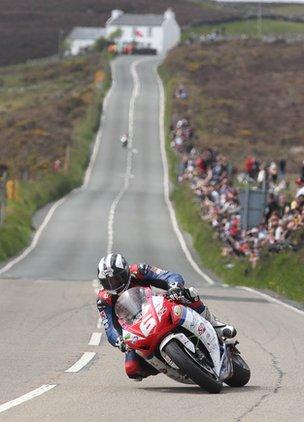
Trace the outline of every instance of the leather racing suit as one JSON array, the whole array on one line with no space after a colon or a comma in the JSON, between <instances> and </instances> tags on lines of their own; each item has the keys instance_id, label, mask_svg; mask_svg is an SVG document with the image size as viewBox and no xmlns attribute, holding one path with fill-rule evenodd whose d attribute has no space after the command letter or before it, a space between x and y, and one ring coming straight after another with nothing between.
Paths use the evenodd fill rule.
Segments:
<instances>
[{"instance_id":1,"label":"leather racing suit","mask_svg":"<svg viewBox=\"0 0 304 422\"><path fill-rule=\"evenodd\" d=\"M166 290L176 286L184 286L185 283L183 277L179 274L167 271L145 264L133 264L129 266L131 277L129 288L137 286L144 286L142 287L152 286ZM121 336L122 331L115 313L114 308L119 295L111 295L103 288L98 292L97 303L97 307L103 323L108 340L114 347ZM129 378L143 378L151 375L155 375L159 372L151 366L134 351L130 350L125 353L125 370ZM196 300L188 305L199 313L203 313L206 308L197 295Z\"/></svg>"}]
</instances>

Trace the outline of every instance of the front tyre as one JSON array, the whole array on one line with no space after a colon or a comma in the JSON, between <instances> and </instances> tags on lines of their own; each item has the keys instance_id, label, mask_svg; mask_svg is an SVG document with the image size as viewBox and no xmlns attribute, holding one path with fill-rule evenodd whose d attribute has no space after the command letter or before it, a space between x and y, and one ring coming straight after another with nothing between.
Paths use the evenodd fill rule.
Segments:
<instances>
[{"instance_id":1,"label":"front tyre","mask_svg":"<svg viewBox=\"0 0 304 422\"><path fill-rule=\"evenodd\" d=\"M187 375L197 384L202 388L210 393L214 394L219 393L222 389L222 383L216 376L211 369L205 369L200 363L196 361L194 356L192 357L184 348L182 344L175 340L171 340L164 348L164 351L178 367L183 373Z\"/></svg>"},{"instance_id":2,"label":"front tyre","mask_svg":"<svg viewBox=\"0 0 304 422\"><path fill-rule=\"evenodd\" d=\"M239 354L233 354L232 358L233 360L233 375L229 379L225 380L225 383L231 387L241 387L245 385L249 382L250 376L251 376L250 369L246 363Z\"/></svg>"}]
</instances>

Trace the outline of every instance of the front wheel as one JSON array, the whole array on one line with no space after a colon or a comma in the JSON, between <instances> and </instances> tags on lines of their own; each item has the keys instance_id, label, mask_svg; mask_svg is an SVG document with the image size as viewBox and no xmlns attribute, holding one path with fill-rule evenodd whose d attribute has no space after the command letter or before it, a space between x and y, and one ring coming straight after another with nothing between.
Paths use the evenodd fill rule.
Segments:
<instances>
[{"instance_id":1,"label":"front wheel","mask_svg":"<svg viewBox=\"0 0 304 422\"><path fill-rule=\"evenodd\" d=\"M164 348L165 352L184 374L189 376L192 380L202 388L209 392L214 394L219 393L222 389L222 383L213 371L212 368L203 366L196 360L194 355L190 354L191 352L186 351L182 344L175 340L171 340Z\"/></svg>"},{"instance_id":2,"label":"front wheel","mask_svg":"<svg viewBox=\"0 0 304 422\"><path fill-rule=\"evenodd\" d=\"M239 354L233 354L232 358L233 362L233 375L229 379L225 380L225 383L231 387L241 387L245 385L249 382L250 376L251 376L250 369L246 363L243 359Z\"/></svg>"}]
</instances>

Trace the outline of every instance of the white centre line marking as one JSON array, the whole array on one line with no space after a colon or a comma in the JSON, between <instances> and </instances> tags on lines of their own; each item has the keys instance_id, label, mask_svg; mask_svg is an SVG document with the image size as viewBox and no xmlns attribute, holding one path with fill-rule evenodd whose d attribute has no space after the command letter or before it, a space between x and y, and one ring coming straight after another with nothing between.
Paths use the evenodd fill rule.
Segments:
<instances>
[{"instance_id":1,"label":"white centre line marking","mask_svg":"<svg viewBox=\"0 0 304 422\"><path fill-rule=\"evenodd\" d=\"M107 254L111 253L113 248L114 238L114 220L116 209L120 201L127 190L129 186L130 180L135 176L132 173L133 145L134 133L134 120L135 106L136 100L139 95L140 91L140 81L136 69L139 64L152 59L150 58L140 59L134 61L131 65L130 70L133 80L133 88L129 104L129 122L128 130L129 146L128 150L127 157L126 169L124 179L124 183L113 202L111 205L108 218L108 239Z\"/></svg>"},{"instance_id":2,"label":"white centre line marking","mask_svg":"<svg viewBox=\"0 0 304 422\"><path fill-rule=\"evenodd\" d=\"M84 367L95 357L96 353L94 352L85 352L78 361L65 371L65 372L70 373L75 373L79 371Z\"/></svg>"},{"instance_id":3,"label":"white centre line marking","mask_svg":"<svg viewBox=\"0 0 304 422\"><path fill-rule=\"evenodd\" d=\"M0 405L0 413L10 409L11 408L23 403L43 394L48 391L56 387L56 384L52 385L43 385L40 387L20 397Z\"/></svg>"},{"instance_id":4,"label":"white centre line marking","mask_svg":"<svg viewBox=\"0 0 304 422\"><path fill-rule=\"evenodd\" d=\"M94 334L93 332L90 340L88 344L91 346L99 346L101 340L102 334L103 333L98 332L94 332Z\"/></svg>"},{"instance_id":5,"label":"white centre line marking","mask_svg":"<svg viewBox=\"0 0 304 422\"><path fill-rule=\"evenodd\" d=\"M99 317L97 323L97 329L101 329L102 327L102 319L103 318Z\"/></svg>"}]
</instances>

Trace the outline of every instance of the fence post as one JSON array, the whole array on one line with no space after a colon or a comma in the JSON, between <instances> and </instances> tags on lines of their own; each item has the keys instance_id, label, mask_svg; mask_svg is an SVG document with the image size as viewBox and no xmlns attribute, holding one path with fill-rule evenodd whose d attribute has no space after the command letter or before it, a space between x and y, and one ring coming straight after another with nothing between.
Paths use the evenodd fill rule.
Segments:
<instances>
[{"instance_id":1,"label":"fence post","mask_svg":"<svg viewBox=\"0 0 304 422\"><path fill-rule=\"evenodd\" d=\"M247 186L245 192L244 210L244 229L247 230L248 224L248 219L249 201L249 193L250 191L249 186Z\"/></svg>"},{"instance_id":2,"label":"fence post","mask_svg":"<svg viewBox=\"0 0 304 422\"><path fill-rule=\"evenodd\" d=\"M5 190L3 188L3 184L4 183L0 182L0 226L4 223L5 217Z\"/></svg>"},{"instance_id":3,"label":"fence post","mask_svg":"<svg viewBox=\"0 0 304 422\"><path fill-rule=\"evenodd\" d=\"M5 218L6 204L6 184L8 173L8 167L6 164L2 163L0 165L0 224L1 226L4 222Z\"/></svg>"}]
</instances>

